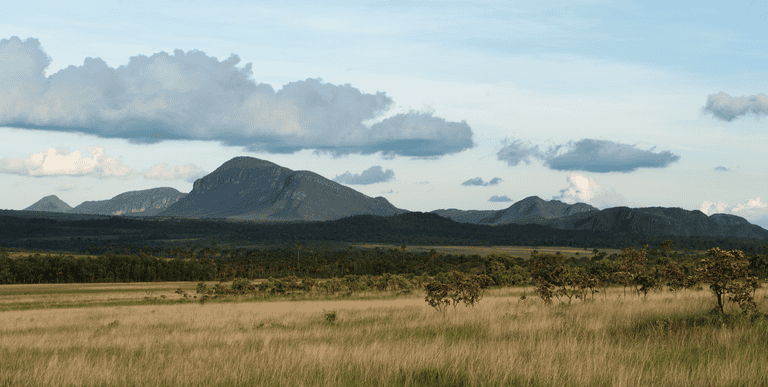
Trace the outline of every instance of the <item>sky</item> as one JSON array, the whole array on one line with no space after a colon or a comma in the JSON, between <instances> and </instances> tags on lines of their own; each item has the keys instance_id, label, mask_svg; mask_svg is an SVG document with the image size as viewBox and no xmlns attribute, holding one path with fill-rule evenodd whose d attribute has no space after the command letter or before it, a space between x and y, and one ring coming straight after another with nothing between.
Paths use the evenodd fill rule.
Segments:
<instances>
[{"instance_id":1,"label":"sky","mask_svg":"<svg viewBox=\"0 0 768 387\"><path fill-rule=\"evenodd\" d=\"M382 196L401 209L426 212L437 209L498 210L530 196L570 203L583 202L598 207L672 207L737 215L768 229L768 32L768 1L475 1L321 1L297 2L125 1L116 2L30 1L6 5L0 15L0 208L20 210L51 194L74 207L86 200L104 200L126 192L165 186L190 193L193 182L236 156L254 156L294 170L310 170L373 197Z\"/></svg>"}]
</instances>

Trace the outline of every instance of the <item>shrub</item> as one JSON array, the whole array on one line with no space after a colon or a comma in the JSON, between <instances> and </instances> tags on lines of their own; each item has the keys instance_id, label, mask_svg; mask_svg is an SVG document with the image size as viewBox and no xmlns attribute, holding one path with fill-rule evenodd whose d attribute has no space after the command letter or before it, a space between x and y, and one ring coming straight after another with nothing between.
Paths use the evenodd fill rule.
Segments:
<instances>
[{"instance_id":1,"label":"shrub","mask_svg":"<svg viewBox=\"0 0 768 387\"><path fill-rule=\"evenodd\" d=\"M327 323L332 324L337 320L337 312L334 310L326 312L324 309L324 316Z\"/></svg>"},{"instance_id":2,"label":"shrub","mask_svg":"<svg viewBox=\"0 0 768 387\"><path fill-rule=\"evenodd\" d=\"M247 279L238 277L234 279L231 288L236 294L243 294L248 291L250 286L251 286L251 282Z\"/></svg>"}]
</instances>

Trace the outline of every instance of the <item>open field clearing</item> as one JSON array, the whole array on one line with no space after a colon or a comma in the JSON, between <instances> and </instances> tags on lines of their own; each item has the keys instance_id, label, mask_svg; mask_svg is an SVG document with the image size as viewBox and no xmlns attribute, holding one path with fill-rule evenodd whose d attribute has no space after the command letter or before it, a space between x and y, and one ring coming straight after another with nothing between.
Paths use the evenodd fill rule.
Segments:
<instances>
[{"instance_id":1,"label":"open field clearing","mask_svg":"<svg viewBox=\"0 0 768 387\"><path fill-rule=\"evenodd\" d=\"M437 253L459 255L472 255L476 254L483 257L492 254L507 254L514 257L523 258L530 258L532 250L536 250L542 254L554 254L559 252L566 257L591 257L593 249L589 249L560 246L549 246L545 247L537 246L492 246L488 247L482 246L406 246L406 251L411 252L428 252L434 249ZM390 244L352 244L358 248L363 248L400 249L401 246ZM621 254L621 250L617 249L600 249L610 255L614 253Z\"/></svg>"},{"instance_id":2,"label":"open field clearing","mask_svg":"<svg viewBox=\"0 0 768 387\"><path fill-rule=\"evenodd\" d=\"M450 307L443 315L427 305L418 292L398 299L180 303L2 311L0 319L0 385L29 386L187 386L210 385L237 386L397 386L755 386L768 384L768 324L765 320L713 323L705 315L714 305L714 298L708 290L682 290L675 296L667 292L650 293L647 298L623 297L623 288L611 288L606 298L597 295L594 301L546 306L528 290L528 299L520 300L523 288L491 289L477 307ZM194 288L194 283L134 284L98 285L105 294L136 294L145 289ZM755 294L760 310L768 311L768 291L762 288ZM23 285L12 290L39 290L41 285ZM13 295L2 285L3 299L31 295Z\"/></svg>"}]
</instances>

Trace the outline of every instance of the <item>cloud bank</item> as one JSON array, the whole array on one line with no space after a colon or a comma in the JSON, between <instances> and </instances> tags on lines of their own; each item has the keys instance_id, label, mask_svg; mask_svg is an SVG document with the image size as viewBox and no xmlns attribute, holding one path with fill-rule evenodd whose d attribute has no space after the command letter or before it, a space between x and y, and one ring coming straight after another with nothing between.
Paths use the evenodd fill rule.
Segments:
<instances>
[{"instance_id":1,"label":"cloud bank","mask_svg":"<svg viewBox=\"0 0 768 387\"><path fill-rule=\"evenodd\" d=\"M716 171L725 172L729 172L730 170L730 168L724 167L722 166L718 166L713 169Z\"/></svg>"},{"instance_id":2,"label":"cloud bank","mask_svg":"<svg viewBox=\"0 0 768 387\"><path fill-rule=\"evenodd\" d=\"M332 180L341 184L358 185L365 185L383 182L388 182L394 179L394 172L388 168L385 172L381 166L373 166L363 171L361 174L352 174L348 171L341 175L338 175Z\"/></svg>"},{"instance_id":3,"label":"cloud bank","mask_svg":"<svg viewBox=\"0 0 768 387\"><path fill-rule=\"evenodd\" d=\"M291 153L308 148L336 155L380 153L384 156L436 157L460 152L475 146L472 130L466 122L449 122L430 113L409 112L382 119L394 103L384 92L364 93L348 84L336 85L325 83L320 78L287 83L276 93L269 84L259 84L252 79L252 63L239 67L240 58L233 54L223 62L200 51L175 50L172 56L162 51L149 57L142 55L131 57L127 65L112 68L99 58L86 58L82 66L70 66L49 76L44 74L51 61L37 39L0 39L0 124L0 125L28 129L85 133L107 138L127 139L134 143L154 143L168 139L217 141L229 146L241 146L253 152ZM377 121L368 126L362 122Z\"/></svg>"},{"instance_id":4,"label":"cloud bank","mask_svg":"<svg viewBox=\"0 0 768 387\"><path fill-rule=\"evenodd\" d=\"M492 196L487 200L490 202L512 202L512 198L511 200L507 195L503 195L499 196L496 195Z\"/></svg>"},{"instance_id":5,"label":"cloud bank","mask_svg":"<svg viewBox=\"0 0 768 387\"><path fill-rule=\"evenodd\" d=\"M708 96L706 104L702 111L712 113L714 117L724 121L732 121L742 116L751 114L756 117L768 115L768 96L761 93L753 96L745 97L734 97L724 92L720 92Z\"/></svg>"},{"instance_id":6,"label":"cloud bank","mask_svg":"<svg viewBox=\"0 0 768 387\"><path fill-rule=\"evenodd\" d=\"M531 159L540 159L544 165L553 170L568 171L582 171L602 173L613 172L632 172L640 168L662 168L679 160L679 156L675 155L668 151L654 152L655 147L648 150L641 150L634 145L630 145L604 140L585 139L578 141L552 147L546 152L539 150L538 146L526 146L520 141L516 141L506 144L497 154L498 159L506 162L511 166L515 166L522 162L529 164Z\"/></svg>"},{"instance_id":7,"label":"cloud bank","mask_svg":"<svg viewBox=\"0 0 768 387\"><path fill-rule=\"evenodd\" d=\"M700 207L700 211L708 215L719 213L729 214L741 216L754 224L759 225L764 228L768 229L768 203L762 203L760 196L755 199L750 199L745 202L735 205L731 205L721 202L704 201Z\"/></svg>"},{"instance_id":8,"label":"cloud bank","mask_svg":"<svg viewBox=\"0 0 768 387\"><path fill-rule=\"evenodd\" d=\"M206 175L201 169L191 164L179 166L170 166L166 164L157 165L140 172L122 164L122 162L107 155L104 147L94 145L87 148L90 157L85 156L78 151L70 152L67 148L49 149L45 152L35 153L24 159L4 157L0 161L0 173L34 177L70 176L81 177L91 177L101 179L129 179L143 177L147 179L166 180L184 180L192 183L198 178Z\"/></svg>"},{"instance_id":9,"label":"cloud bank","mask_svg":"<svg viewBox=\"0 0 768 387\"><path fill-rule=\"evenodd\" d=\"M552 200L559 200L571 204L579 202L590 204L600 209L621 206L627 206L627 202L625 198L612 189L609 190L603 189L597 184L593 178L576 173L572 173L565 178L569 185L568 187L560 191L560 194L552 197Z\"/></svg>"},{"instance_id":10,"label":"cloud bank","mask_svg":"<svg viewBox=\"0 0 768 387\"><path fill-rule=\"evenodd\" d=\"M464 182L460 185L467 186L495 186L499 184L499 183L503 181L500 177L495 177L488 182L484 182L482 178L478 177L475 177Z\"/></svg>"}]
</instances>

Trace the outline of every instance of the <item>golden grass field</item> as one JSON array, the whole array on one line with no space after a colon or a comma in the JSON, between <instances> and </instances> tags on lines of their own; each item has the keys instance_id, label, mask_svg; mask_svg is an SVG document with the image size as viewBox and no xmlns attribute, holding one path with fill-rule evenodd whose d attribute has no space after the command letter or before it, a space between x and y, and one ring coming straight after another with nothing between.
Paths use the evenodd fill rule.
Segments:
<instances>
[{"instance_id":1,"label":"golden grass field","mask_svg":"<svg viewBox=\"0 0 768 387\"><path fill-rule=\"evenodd\" d=\"M520 300L523 288L491 289L478 306L449 308L443 315L427 305L421 293L375 300L255 301L243 298L234 302L180 303L174 288L194 289L196 283L153 283L141 284L49 285L0 285L0 305L31 304L36 309L18 310L7 308L0 312L0 386L539 386L768 386L768 324L763 320L756 323L692 326L676 326L674 316L693 315L712 309L715 299L708 290L650 293L647 299L622 296L623 288L613 288L589 302L574 301L574 305L545 305L527 289L528 299ZM756 299L762 312L768 310L768 291L759 288ZM165 295L165 303L138 305L149 294L153 299ZM330 324L325 314L335 310L337 320ZM127 304L105 307L110 300ZM85 304L98 306L65 307Z\"/></svg>"}]
</instances>

